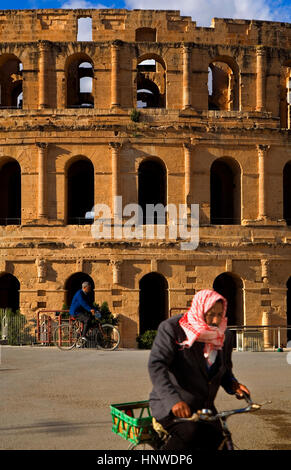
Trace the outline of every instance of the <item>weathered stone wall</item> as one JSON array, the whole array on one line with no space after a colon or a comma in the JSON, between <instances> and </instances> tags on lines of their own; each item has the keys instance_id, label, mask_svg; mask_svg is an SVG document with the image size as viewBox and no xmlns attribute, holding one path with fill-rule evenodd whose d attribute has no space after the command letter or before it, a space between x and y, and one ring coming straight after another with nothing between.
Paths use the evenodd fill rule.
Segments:
<instances>
[{"instance_id":1,"label":"weathered stone wall","mask_svg":"<svg viewBox=\"0 0 291 470\"><path fill-rule=\"evenodd\" d=\"M65 282L75 272L86 272L94 280L96 302L108 301L113 313L120 314L123 346L133 347L139 330L139 282L145 274L157 271L168 281L169 309L188 306L196 290L211 288L218 274L229 272L241 282L243 299L242 324L286 324L286 284L291 275L290 227L283 218L283 168L291 159L289 129L282 119L282 88L286 87L287 66L291 60L291 24L242 20L214 19L212 28L199 28L189 17L181 17L177 11L125 10L2 10L0 14L0 85L6 81L5 74L12 74L5 68L6 58L16 57L22 64L23 109L9 109L9 105L0 108L0 169L8 157L17 160L21 169L21 225L0 226L0 273L12 273L20 281L20 308L30 318L41 308L60 309L65 301ZM138 168L143 160L154 157L162 161L166 169L167 204L200 204L200 243L197 251L182 251L178 240L112 240L97 241L92 238L90 226L66 225L67 189L67 168L81 156L90 160L94 168L95 202L111 206L114 195L122 195L124 205L138 202ZM219 157L234 162L239 170L240 200L238 209L241 225L210 225L210 174L212 165ZM140 109L140 122L130 120L131 110L136 107L136 84L138 63L150 57L158 62L156 75L161 82L161 69L165 74L166 103L164 108ZM208 64L223 61L233 70L232 80L237 80L237 110L208 110ZM94 109L67 109L67 69L74 59L92 61L94 74L93 85ZM93 42L77 42L77 18L92 16ZM156 41L135 42L137 28L156 29Z\"/></svg>"}]
</instances>

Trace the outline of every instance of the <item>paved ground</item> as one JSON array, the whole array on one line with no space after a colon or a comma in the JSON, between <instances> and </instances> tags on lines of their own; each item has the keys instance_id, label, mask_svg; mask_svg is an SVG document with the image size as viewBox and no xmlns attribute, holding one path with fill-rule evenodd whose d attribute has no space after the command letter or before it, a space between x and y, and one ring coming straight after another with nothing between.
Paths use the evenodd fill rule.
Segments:
<instances>
[{"instance_id":1,"label":"paved ground","mask_svg":"<svg viewBox=\"0 0 291 470\"><path fill-rule=\"evenodd\" d=\"M128 443L111 432L110 404L147 399L151 386L147 371L147 362L150 351L132 350L121 350L113 352L106 352L90 350L77 350L62 352L55 348L36 347L16 347L2 346L0 350L1 355L0 370L0 449L93 449L127 449ZM242 449L291 449L291 366L287 361L287 353L272 352L258 353L245 352L235 353L233 357L235 375L251 389L253 398L259 402L269 399L273 402L256 414L236 416L229 420L235 443ZM226 409L236 407L242 403L221 390L217 397L216 404L218 409Z\"/></svg>"}]
</instances>

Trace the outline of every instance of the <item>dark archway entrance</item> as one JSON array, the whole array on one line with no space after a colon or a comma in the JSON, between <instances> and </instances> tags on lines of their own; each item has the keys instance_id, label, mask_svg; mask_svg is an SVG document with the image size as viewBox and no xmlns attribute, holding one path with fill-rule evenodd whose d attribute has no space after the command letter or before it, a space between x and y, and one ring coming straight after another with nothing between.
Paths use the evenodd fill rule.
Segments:
<instances>
[{"instance_id":1,"label":"dark archway entrance","mask_svg":"<svg viewBox=\"0 0 291 470\"><path fill-rule=\"evenodd\" d=\"M283 172L283 217L286 221L287 225L291 225L291 161L285 165Z\"/></svg>"},{"instance_id":2,"label":"dark archway entrance","mask_svg":"<svg viewBox=\"0 0 291 470\"><path fill-rule=\"evenodd\" d=\"M82 288L82 284L85 280L91 284L91 290L89 299L93 302L94 300L94 291L95 285L93 280L89 275L85 273L80 272L72 275L68 278L65 284L65 303L67 307L70 307L72 300L73 297L76 292Z\"/></svg>"},{"instance_id":3,"label":"dark archway entrance","mask_svg":"<svg viewBox=\"0 0 291 470\"><path fill-rule=\"evenodd\" d=\"M90 224L95 220L91 218L86 217L86 213L90 213L94 205L94 168L92 163L87 159L80 159L71 164L67 172L67 224L77 224L79 225Z\"/></svg>"},{"instance_id":4,"label":"dark archway entrance","mask_svg":"<svg viewBox=\"0 0 291 470\"><path fill-rule=\"evenodd\" d=\"M287 325L291 325L291 276L287 282ZM290 341L291 341L291 329L287 331L287 342Z\"/></svg>"},{"instance_id":5,"label":"dark archway entrance","mask_svg":"<svg viewBox=\"0 0 291 470\"><path fill-rule=\"evenodd\" d=\"M154 219L146 217L146 207L149 203L154 205L161 204L165 207L167 198L166 193L166 170L164 165L160 161L148 159L143 161L140 165L138 171L138 203L141 207L143 212L143 224L149 223L150 224L166 224L165 216L158 217L156 213L154 215Z\"/></svg>"},{"instance_id":6,"label":"dark archway entrance","mask_svg":"<svg viewBox=\"0 0 291 470\"><path fill-rule=\"evenodd\" d=\"M20 284L17 278L11 274L5 273L0 276L0 308L11 308L15 313L19 308L19 296Z\"/></svg>"},{"instance_id":7,"label":"dark archway entrance","mask_svg":"<svg viewBox=\"0 0 291 470\"><path fill-rule=\"evenodd\" d=\"M211 224L218 225L233 225L241 223L241 178L239 165L232 158L225 158L214 161L211 167L210 186L210 197L211 211L210 215L211 219Z\"/></svg>"},{"instance_id":8,"label":"dark archway entrance","mask_svg":"<svg viewBox=\"0 0 291 470\"><path fill-rule=\"evenodd\" d=\"M21 222L21 171L19 163L16 160L10 159L5 163L4 163L0 170L0 200L1 202L0 207L0 225L19 225Z\"/></svg>"},{"instance_id":9,"label":"dark archway entrance","mask_svg":"<svg viewBox=\"0 0 291 470\"><path fill-rule=\"evenodd\" d=\"M140 280L139 286L140 290L139 309L140 335L141 334L148 330L156 330L161 322L168 317L168 284L166 279L160 273L149 273Z\"/></svg>"},{"instance_id":10,"label":"dark archway entrance","mask_svg":"<svg viewBox=\"0 0 291 470\"><path fill-rule=\"evenodd\" d=\"M244 321L243 302L243 284L241 279L231 273L223 273L215 278L213 285L213 289L222 295L227 299L228 305L227 310L228 326L238 326L243 325Z\"/></svg>"}]
</instances>

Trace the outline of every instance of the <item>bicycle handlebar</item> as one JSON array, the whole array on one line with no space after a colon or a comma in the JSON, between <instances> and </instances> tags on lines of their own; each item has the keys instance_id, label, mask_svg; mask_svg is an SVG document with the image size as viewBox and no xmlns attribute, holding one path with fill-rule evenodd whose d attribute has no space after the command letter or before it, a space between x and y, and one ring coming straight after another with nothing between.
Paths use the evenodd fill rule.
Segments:
<instances>
[{"instance_id":1,"label":"bicycle handlebar","mask_svg":"<svg viewBox=\"0 0 291 470\"><path fill-rule=\"evenodd\" d=\"M212 411L208 409L199 410L190 417L188 418L176 418L173 422L180 422L195 421L193 422L202 421L214 421L222 418L225 419L232 415L247 412L256 411L262 407L263 405L271 403L271 401L267 401L262 403L263 404L258 404L253 402L250 396L243 392L244 398L248 404L245 408L241 408L232 410L223 411L212 416Z\"/></svg>"}]
</instances>

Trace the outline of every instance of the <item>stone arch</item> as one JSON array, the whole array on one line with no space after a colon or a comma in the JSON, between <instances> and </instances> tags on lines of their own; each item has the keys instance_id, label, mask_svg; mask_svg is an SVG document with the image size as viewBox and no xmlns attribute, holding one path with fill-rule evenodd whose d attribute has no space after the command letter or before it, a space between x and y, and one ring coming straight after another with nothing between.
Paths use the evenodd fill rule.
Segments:
<instances>
[{"instance_id":1,"label":"stone arch","mask_svg":"<svg viewBox=\"0 0 291 470\"><path fill-rule=\"evenodd\" d=\"M241 167L237 160L230 157L223 157L217 159L212 163L210 171L210 212L211 224L218 225L237 225L241 224Z\"/></svg>"},{"instance_id":2,"label":"stone arch","mask_svg":"<svg viewBox=\"0 0 291 470\"><path fill-rule=\"evenodd\" d=\"M228 305L227 309L228 325L231 326L240 326L244 324L244 311L243 288L243 282L241 278L235 274L231 272L224 272L216 277L213 283L213 289L222 295L227 299Z\"/></svg>"},{"instance_id":3,"label":"stone arch","mask_svg":"<svg viewBox=\"0 0 291 470\"><path fill-rule=\"evenodd\" d=\"M2 157L0 160L0 202L1 200L0 209L0 225L21 225L21 168L19 162L15 159L11 157Z\"/></svg>"},{"instance_id":4,"label":"stone arch","mask_svg":"<svg viewBox=\"0 0 291 470\"><path fill-rule=\"evenodd\" d=\"M291 159L290 161L286 163L283 169L283 217L285 220L287 225L291 225Z\"/></svg>"},{"instance_id":5,"label":"stone arch","mask_svg":"<svg viewBox=\"0 0 291 470\"><path fill-rule=\"evenodd\" d=\"M156 157L150 157L142 160L138 168L138 203L141 207L143 212L143 223L161 223L163 224L167 222L164 219L160 220L155 213L154 221L150 220L146 220L146 204L161 204L165 207L167 204L167 170L163 161Z\"/></svg>"},{"instance_id":6,"label":"stone arch","mask_svg":"<svg viewBox=\"0 0 291 470\"><path fill-rule=\"evenodd\" d=\"M94 205L94 165L87 157L80 155L79 156L75 156L68 161L65 166L65 185L66 189L65 204L66 223L76 225L92 224L93 220L89 213L91 212Z\"/></svg>"},{"instance_id":7,"label":"stone arch","mask_svg":"<svg viewBox=\"0 0 291 470\"><path fill-rule=\"evenodd\" d=\"M167 318L168 318L168 283L166 279L162 274L156 272L152 272L145 275L140 279L139 284L140 293L139 296L139 334L143 334L146 330L156 330L161 322Z\"/></svg>"},{"instance_id":8,"label":"stone arch","mask_svg":"<svg viewBox=\"0 0 291 470\"><path fill-rule=\"evenodd\" d=\"M95 285L93 280L89 274L82 272L78 272L69 276L65 282L64 288L65 292L64 300L67 307L70 307L73 297L78 290L82 288L82 283L86 281L90 283L91 285L91 291L89 295L88 293L90 301L94 302L95 292L94 294Z\"/></svg>"},{"instance_id":9,"label":"stone arch","mask_svg":"<svg viewBox=\"0 0 291 470\"><path fill-rule=\"evenodd\" d=\"M238 65L234 59L230 57L221 55L214 58L209 64L208 72L211 77L211 83L209 83L209 90L211 90L211 95L209 91L209 110L220 110L235 111L239 110L240 105L239 92L239 69Z\"/></svg>"},{"instance_id":10,"label":"stone arch","mask_svg":"<svg viewBox=\"0 0 291 470\"><path fill-rule=\"evenodd\" d=\"M5 272L0 274L0 308L11 308L15 312L19 309L20 303L19 299L20 283L18 279L12 274Z\"/></svg>"},{"instance_id":11,"label":"stone arch","mask_svg":"<svg viewBox=\"0 0 291 470\"><path fill-rule=\"evenodd\" d=\"M84 52L75 52L67 58L65 65L66 95L66 107L73 108L90 107L94 107L94 93L93 89L94 79L94 64L92 59ZM88 81L87 87L88 89L84 91L84 80ZM91 86L88 86L90 80Z\"/></svg>"},{"instance_id":12,"label":"stone arch","mask_svg":"<svg viewBox=\"0 0 291 470\"><path fill-rule=\"evenodd\" d=\"M22 64L20 60L15 54L9 53L5 53L0 56L0 108L22 108L22 102L23 100L19 98L23 91L23 80L22 73L23 69Z\"/></svg>"},{"instance_id":13,"label":"stone arch","mask_svg":"<svg viewBox=\"0 0 291 470\"><path fill-rule=\"evenodd\" d=\"M162 108L166 107L166 65L164 60L158 55L154 53L146 53L137 58L137 74L135 82L136 84L137 107L154 108Z\"/></svg>"}]
</instances>

